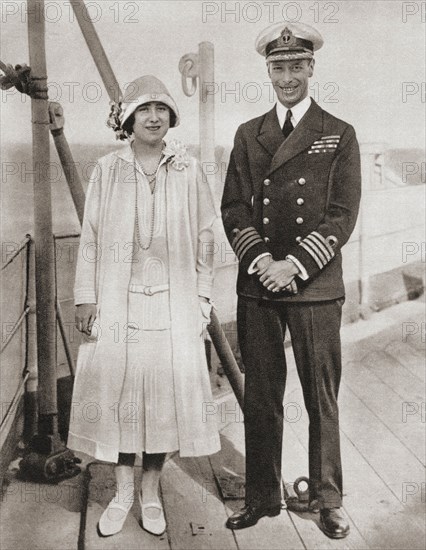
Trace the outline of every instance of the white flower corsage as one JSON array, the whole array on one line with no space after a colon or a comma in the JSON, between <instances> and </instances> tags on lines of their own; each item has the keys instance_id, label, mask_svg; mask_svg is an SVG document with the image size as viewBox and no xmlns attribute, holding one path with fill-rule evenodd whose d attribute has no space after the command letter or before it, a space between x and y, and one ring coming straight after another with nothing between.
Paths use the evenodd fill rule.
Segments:
<instances>
[{"instance_id":1,"label":"white flower corsage","mask_svg":"<svg viewBox=\"0 0 426 550\"><path fill-rule=\"evenodd\" d=\"M189 158L186 146L181 142L175 139L167 144L163 151L164 155L169 157L168 161L173 168L180 171L189 165Z\"/></svg>"}]
</instances>

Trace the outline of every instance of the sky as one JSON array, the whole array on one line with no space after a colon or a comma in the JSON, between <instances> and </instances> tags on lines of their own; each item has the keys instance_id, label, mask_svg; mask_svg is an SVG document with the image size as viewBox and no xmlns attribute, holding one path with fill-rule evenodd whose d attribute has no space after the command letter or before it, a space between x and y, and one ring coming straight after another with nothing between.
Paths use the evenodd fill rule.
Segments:
<instances>
[{"instance_id":1,"label":"sky","mask_svg":"<svg viewBox=\"0 0 426 550\"><path fill-rule=\"evenodd\" d=\"M116 76L121 86L144 74L153 74L163 80L177 103L181 114L181 126L171 131L169 136L191 143L198 143L198 92L192 97L184 96L178 65L183 54L197 52L199 42L210 41L214 46L215 76L211 94L215 100L215 144L230 145L239 124L272 108L274 100L268 80L264 58L255 52L254 43L259 32L269 25L283 20L304 22L316 27L324 38L324 46L315 54L316 64L309 91L324 109L354 125L360 142L379 142L393 148L408 147L425 148L425 23L424 2L376 1L300 1L295 2L265 1L168 1L86 0L87 6ZM115 136L105 123L109 110L109 99L74 16L67 0L46 0L46 46L50 99L60 101L65 113L65 132L69 143L108 144L114 142ZM12 64L28 63L28 50L26 4L24 0L1 0L1 61ZM1 93L1 144L31 143L31 111L29 98L12 90Z\"/></svg>"}]
</instances>

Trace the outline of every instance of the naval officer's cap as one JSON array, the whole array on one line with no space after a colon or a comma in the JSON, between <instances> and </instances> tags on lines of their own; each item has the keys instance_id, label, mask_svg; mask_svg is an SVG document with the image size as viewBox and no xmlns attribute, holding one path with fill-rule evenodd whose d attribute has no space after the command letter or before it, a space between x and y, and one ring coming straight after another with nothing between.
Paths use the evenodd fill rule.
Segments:
<instances>
[{"instance_id":1,"label":"naval officer's cap","mask_svg":"<svg viewBox=\"0 0 426 550\"><path fill-rule=\"evenodd\" d=\"M317 30L307 24L296 22L282 22L270 26L262 31L257 38L255 45L257 52L265 57L267 62L276 61L289 61L299 59L309 59L313 58L314 52L323 46L323 38Z\"/></svg>"}]
</instances>

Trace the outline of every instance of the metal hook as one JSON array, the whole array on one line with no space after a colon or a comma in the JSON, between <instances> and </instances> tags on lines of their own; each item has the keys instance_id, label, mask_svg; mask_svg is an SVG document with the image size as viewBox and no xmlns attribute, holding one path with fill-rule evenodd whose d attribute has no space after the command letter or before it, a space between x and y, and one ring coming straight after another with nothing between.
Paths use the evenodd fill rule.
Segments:
<instances>
[{"instance_id":1,"label":"metal hook","mask_svg":"<svg viewBox=\"0 0 426 550\"><path fill-rule=\"evenodd\" d=\"M198 65L198 54L185 54L179 62L179 70L182 76L182 88L186 96L190 97L196 93L197 87L197 77L199 76ZM191 86L192 87L188 88L188 79L191 79Z\"/></svg>"},{"instance_id":2,"label":"metal hook","mask_svg":"<svg viewBox=\"0 0 426 550\"><path fill-rule=\"evenodd\" d=\"M293 484L289 484L285 489L287 509L296 512L310 512L315 513L319 512L319 505L317 499L310 500L309 492L310 484L310 480L306 477L302 476L302 477L297 478ZM295 494L295 496L291 494L291 492Z\"/></svg>"}]
</instances>

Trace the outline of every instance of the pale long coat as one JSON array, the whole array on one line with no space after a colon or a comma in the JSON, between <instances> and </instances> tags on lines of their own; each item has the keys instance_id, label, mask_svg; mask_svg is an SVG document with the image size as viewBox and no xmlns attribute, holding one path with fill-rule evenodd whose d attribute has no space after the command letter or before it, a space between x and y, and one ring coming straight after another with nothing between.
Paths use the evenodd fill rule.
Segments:
<instances>
[{"instance_id":1,"label":"pale long coat","mask_svg":"<svg viewBox=\"0 0 426 550\"><path fill-rule=\"evenodd\" d=\"M118 406L126 367L126 334L128 287L130 278L135 216L135 168L133 151L129 146L99 159L88 187L74 289L75 303L96 303L98 311L95 328L97 340L80 345L74 389L68 444L71 449L82 451L101 460L116 462L118 458L119 444ZM205 412L211 410L212 396L201 331L203 322L198 295L210 297L213 278L213 239L212 224L216 218L211 193L196 160L189 156L187 166L176 161L178 156L169 155L162 159L157 178L166 178L166 217L169 252L171 327L175 396L180 456L197 456L215 453L221 448L215 418Z\"/></svg>"}]
</instances>

